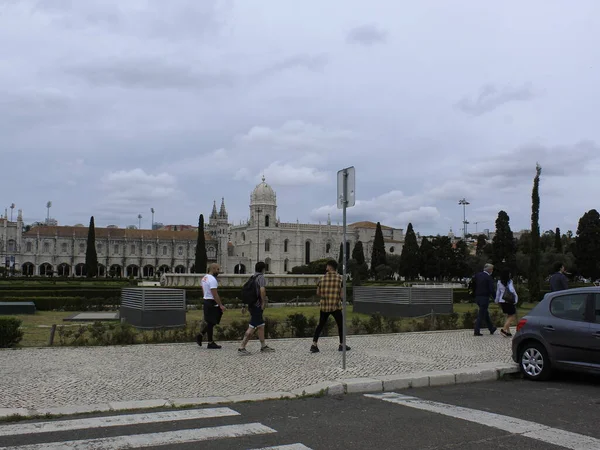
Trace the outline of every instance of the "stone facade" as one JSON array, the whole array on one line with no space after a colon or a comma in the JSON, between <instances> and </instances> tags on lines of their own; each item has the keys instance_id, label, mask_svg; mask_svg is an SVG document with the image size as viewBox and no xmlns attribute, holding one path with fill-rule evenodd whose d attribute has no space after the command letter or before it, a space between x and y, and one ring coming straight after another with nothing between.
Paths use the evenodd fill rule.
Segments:
<instances>
[{"instance_id":1,"label":"stone facade","mask_svg":"<svg viewBox=\"0 0 600 450\"><path fill-rule=\"evenodd\" d=\"M224 201L221 206L221 210L218 214L215 205L211 219L214 228L219 227L219 237L228 237L228 241L224 239L219 242L228 242L226 254L222 245L219 254L219 262L227 272L240 273L240 268L250 273L257 261L262 260L267 264L267 272L282 274L290 272L293 267L303 265L322 258L339 259L340 244L343 240L343 226L332 224L330 219L324 224L291 223L281 222L277 215L277 200L275 192L264 178L250 195L250 216L244 225L231 225L224 227L227 219ZM376 224L372 222L359 222L348 225L347 236L348 243L347 247L349 254L358 240L362 241L366 259L369 261L376 228ZM387 252L400 254L404 239L403 230L382 226L382 230Z\"/></svg>"},{"instance_id":2,"label":"stone facade","mask_svg":"<svg viewBox=\"0 0 600 450\"><path fill-rule=\"evenodd\" d=\"M323 275L277 275L267 274L265 276L267 283L267 287L291 287L316 286L317 282L321 279ZM160 279L160 285L167 287L201 287L202 274L163 273ZM234 274L221 274L218 278L220 287L242 287L244 283L248 280L248 275Z\"/></svg>"},{"instance_id":3,"label":"stone facade","mask_svg":"<svg viewBox=\"0 0 600 450\"><path fill-rule=\"evenodd\" d=\"M209 262L219 262L224 273L251 273L257 260L265 261L268 273L287 274L292 268L323 258L339 259L340 244L343 240L343 227L339 224L332 224L330 219L324 224L295 223L281 222L277 215L277 201L275 192L263 178L250 195L250 216L244 224L234 225L229 222L224 198L218 211L216 201L206 226L206 247ZM198 228L191 226L181 226L151 230L124 229L110 226L105 228L96 228L96 239L100 276L114 275L119 276L151 277L159 273L190 273L193 269ZM36 226L25 232L20 209L16 222L9 221L7 213L0 221L0 263L4 263L6 257L14 261L14 267L25 275L85 276L85 260L88 226ZM348 225L347 235L349 255L358 240L362 241L366 259L369 263L376 227L376 223L364 221ZM387 253L400 254L404 239L403 230L381 225Z\"/></svg>"},{"instance_id":4,"label":"stone facade","mask_svg":"<svg viewBox=\"0 0 600 450\"><path fill-rule=\"evenodd\" d=\"M146 230L111 228L95 228L96 244L99 266L99 276L113 275L117 276L152 277L159 272L189 273L193 269L198 231L190 230L179 231L157 230ZM84 226L37 226L24 233L21 212L16 222L10 222L5 219L0 219L1 240L2 255L15 260L15 268L24 275L29 275L84 276L88 228ZM209 262L217 262L217 242L206 232L206 245Z\"/></svg>"}]
</instances>

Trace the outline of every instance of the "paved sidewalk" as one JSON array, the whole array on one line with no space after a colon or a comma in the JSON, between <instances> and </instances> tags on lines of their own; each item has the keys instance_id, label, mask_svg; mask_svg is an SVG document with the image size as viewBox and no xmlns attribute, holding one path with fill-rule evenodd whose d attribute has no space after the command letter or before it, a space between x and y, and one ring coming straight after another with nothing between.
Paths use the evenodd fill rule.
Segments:
<instances>
[{"instance_id":1,"label":"paved sidewalk","mask_svg":"<svg viewBox=\"0 0 600 450\"><path fill-rule=\"evenodd\" d=\"M492 364L506 367L511 366L510 340L499 335L474 337L472 330L359 336L349 336L348 343L353 349L347 353L347 370L341 370L342 353L338 351L337 338L321 338L319 354L309 354L310 338L273 340L267 341L277 352L261 355L258 341L252 341L247 348L254 354L240 357L236 352L240 342L224 342L221 350L210 350L192 343L184 344L141 345L114 347L43 348L0 351L0 414L8 415L9 409L20 408L22 414L53 412L46 409L87 405L104 405L101 410L132 408L123 402L163 399L172 399L165 404L186 403L181 400L205 397L225 397L272 392L300 392L311 385L345 379L366 378L392 379L399 375L475 368ZM160 406L151 401L145 406Z\"/></svg>"}]
</instances>

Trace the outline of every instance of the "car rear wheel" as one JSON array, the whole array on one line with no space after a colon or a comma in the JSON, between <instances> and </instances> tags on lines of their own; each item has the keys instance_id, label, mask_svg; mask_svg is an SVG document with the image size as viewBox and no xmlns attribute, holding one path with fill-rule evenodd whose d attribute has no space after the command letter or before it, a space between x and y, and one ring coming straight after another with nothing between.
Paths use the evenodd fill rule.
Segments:
<instances>
[{"instance_id":1,"label":"car rear wheel","mask_svg":"<svg viewBox=\"0 0 600 450\"><path fill-rule=\"evenodd\" d=\"M544 346L538 342L534 341L530 341L523 345L519 354L519 363L521 371L526 378L537 381L540 380L546 380L550 377L551 369L549 358Z\"/></svg>"}]
</instances>

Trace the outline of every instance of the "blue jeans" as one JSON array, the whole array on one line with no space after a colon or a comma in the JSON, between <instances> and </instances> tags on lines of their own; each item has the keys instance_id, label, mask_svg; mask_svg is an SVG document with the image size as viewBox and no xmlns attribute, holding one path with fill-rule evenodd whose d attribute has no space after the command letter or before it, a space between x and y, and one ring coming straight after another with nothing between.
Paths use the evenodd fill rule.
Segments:
<instances>
[{"instance_id":1,"label":"blue jeans","mask_svg":"<svg viewBox=\"0 0 600 450\"><path fill-rule=\"evenodd\" d=\"M487 297L476 297L476 302L479 308L478 313L475 325L474 333L476 334L480 333L480 330L483 322L487 323L488 328L491 334L497 329L494 326L489 314L489 307L490 299Z\"/></svg>"}]
</instances>

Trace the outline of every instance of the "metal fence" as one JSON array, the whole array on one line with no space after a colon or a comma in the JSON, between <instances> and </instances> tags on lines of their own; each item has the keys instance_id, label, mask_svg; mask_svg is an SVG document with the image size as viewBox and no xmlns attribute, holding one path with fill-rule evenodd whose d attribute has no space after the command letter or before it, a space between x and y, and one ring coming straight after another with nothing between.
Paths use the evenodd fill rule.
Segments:
<instances>
[{"instance_id":1,"label":"metal fence","mask_svg":"<svg viewBox=\"0 0 600 450\"><path fill-rule=\"evenodd\" d=\"M355 286L353 290L353 308L354 312L369 314L379 313L385 317L417 317L432 313L439 314L449 314L453 312L453 290L450 288L400 287L378 286Z\"/></svg>"}]
</instances>

